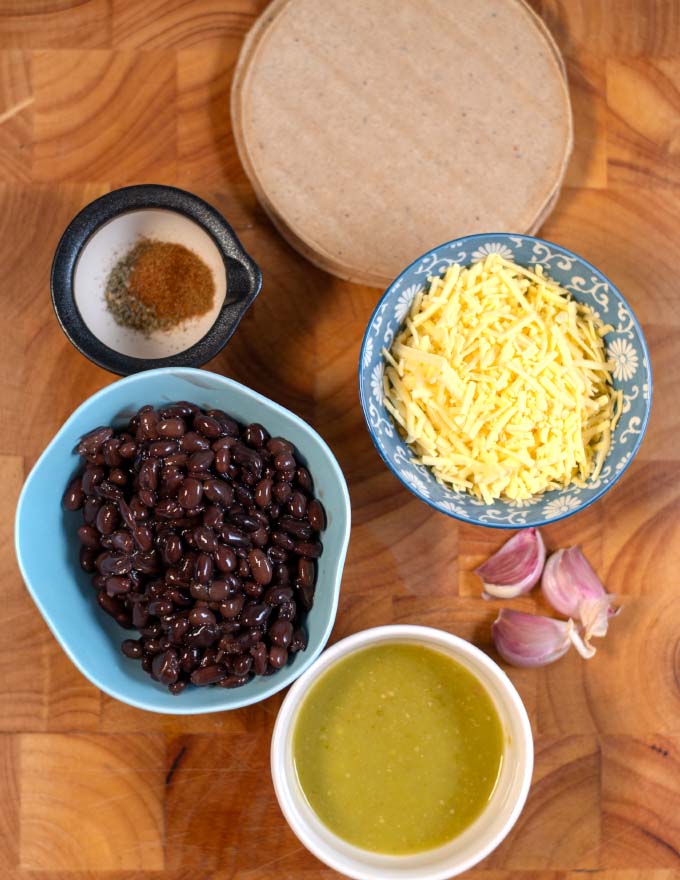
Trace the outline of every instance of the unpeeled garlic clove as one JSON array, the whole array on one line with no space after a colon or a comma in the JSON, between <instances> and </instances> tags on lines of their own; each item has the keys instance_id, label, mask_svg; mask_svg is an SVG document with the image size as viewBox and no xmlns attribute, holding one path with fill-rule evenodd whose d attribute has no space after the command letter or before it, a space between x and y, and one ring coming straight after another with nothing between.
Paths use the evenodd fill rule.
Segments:
<instances>
[{"instance_id":1,"label":"unpeeled garlic clove","mask_svg":"<svg viewBox=\"0 0 680 880\"><path fill-rule=\"evenodd\" d=\"M517 533L496 553L474 571L484 582L483 598L513 598L529 591L538 583L545 560L545 545L538 529L528 528Z\"/></svg>"},{"instance_id":2,"label":"unpeeled garlic clove","mask_svg":"<svg viewBox=\"0 0 680 880\"><path fill-rule=\"evenodd\" d=\"M564 655L573 644L581 656L588 659L594 655L595 649L584 643L573 620L564 621L503 608L492 626L492 635L497 651L506 662L518 667L535 667L550 664Z\"/></svg>"},{"instance_id":3,"label":"unpeeled garlic clove","mask_svg":"<svg viewBox=\"0 0 680 880\"><path fill-rule=\"evenodd\" d=\"M549 557L544 568L541 587L545 597L555 610L563 615L580 620L584 630L584 640L587 645L592 636L603 637L607 632L609 618L617 614L620 610L613 607L616 597L608 593L578 546L559 550Z\"/></svg>"}]
</instances>

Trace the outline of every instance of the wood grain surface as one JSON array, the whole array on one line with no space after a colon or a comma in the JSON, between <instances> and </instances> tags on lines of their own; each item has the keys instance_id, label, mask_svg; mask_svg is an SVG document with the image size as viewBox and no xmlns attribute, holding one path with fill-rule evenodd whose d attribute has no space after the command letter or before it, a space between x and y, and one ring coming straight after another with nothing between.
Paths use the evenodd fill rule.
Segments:
<instances>
[{"instance_id":1,"label":"wood grain surface","mask_svg":"<svg viewBox=\"0 0 680 880\"><path fill-rule=\"evenodd\" d=\"M58 238L73 214L93 198L120 184L153 181L186 186L212 202L224 213L264 272L263 291L226 350L207 367L242 381L297 412L319 430L335 451L350 484L354 525L333 640L372 624L406 621L443 627L491 650L489 627L499 604L482 602L472 569L503 540L499 532L458 525L414 499L383 467L365 429L357 398L356 369L360 338L379 291L338 281L312 267L283 242L259 208L238 161L229 124L228 92L240 44L267 0L0 0L0 257L3 324L0 369L0 577L3 617L0 651L0 878L23 880L328 880L336 876L301 848L278 810L268 772L268 743L281 696L237 712L187 718L157 716L132 709L101 694L78 673L53 639L23 587L12 548L13 512L23 479L47 442L80 401L115 378L90 364L70 346L51 313L48 270ZM628 297L644 327L652 354L656 396L647 440L623 481L593 508L545 530L550 546L580 542L612 592L622 594L624 609L594 659L586 664L574 654L543 670L509 671L529 710L536 739L536 774L527 806L512 834L473 874L479 880L580 880L669 880L680 875L680 443L680 290L677 265L680 236L680 8L678 0L533 0L565 54L575 114L575 150L563 195L541 234L579 252L606 272ZM516 605L530 610L538 601L527 597Z\"/></svg>"}]
</instances>

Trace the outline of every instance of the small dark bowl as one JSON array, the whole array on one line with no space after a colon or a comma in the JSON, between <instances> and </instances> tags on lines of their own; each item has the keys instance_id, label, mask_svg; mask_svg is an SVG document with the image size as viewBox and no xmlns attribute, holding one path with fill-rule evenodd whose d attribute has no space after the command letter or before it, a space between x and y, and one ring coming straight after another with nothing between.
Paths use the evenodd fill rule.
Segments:
<instances>
[{"instance_id":1,"label":"small dark bowl","mask_svg":"<svg viewBox=\"0 0 680 880\"><path fill-rule=\"evenodd\" d=\"M69 340L82 354L101 367L121 375L162 367L202 365L219 353L233 334L246 311L261 289L262 277L258 266L245 251L232 228L215 208L193 194L174 187L158 185L136 185L113 191L90 203L68 225L56 249L51 272L52 301L57 318ZM147 340L140 332L118 327L105 309L103 294L106 277L116 261L140 234L183 243L193 248L194 241L211 256L218 294L213 316L208 316L188 330L171 331ZM79 263L86 253L81 265L84 280L77 280ZM221 284L223 302L218 301Z\"/></svg>"}]
</instances>

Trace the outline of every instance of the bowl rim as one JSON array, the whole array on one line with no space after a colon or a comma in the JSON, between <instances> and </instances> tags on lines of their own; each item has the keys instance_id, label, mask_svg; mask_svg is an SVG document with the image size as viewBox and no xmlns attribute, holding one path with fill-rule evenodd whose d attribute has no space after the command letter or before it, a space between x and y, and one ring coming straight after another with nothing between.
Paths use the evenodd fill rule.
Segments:
<instances>
[{"instance_id":1,"label":"bowl rim","mask_svg":"<svg viewBox=\"0 0 680 880\"><path fill-rule=\"evenodd\" d=\"M215 713L245 707L265 700L287 687L308 669L325 648L335 622L344 567L351 531L351 504L347 484L337 459L327 443L315 429L296 414L272 400L230 378L198 368L184 367L165 367L133 374L115 381L96 392L80 404L61 426L34 464L22 487L15 512L14 525L14 547L19 569L26 588L55 639L78 670L96 687L113 698L133 707L165 715L194 715ZM182 706L179 698L176 708L156 705L151 697L150 701L131 698L124 691L101 680L97 674L91 672L73 653L69 641L65 640L45 609L39 594L34 588L23 561L21 522L21 514L39 467L58 444L67 428L93 401L103 398L113 386L145 381L151 376L160 378L167 374L202 378L208 375L221 384L245 392L258 403L266 406L298 423L304 432L312 435L328 459L329 465L337 481L343 501L345 527L340 537L337 566L335 571L331 609L317 646L309 652L305 651L294 678L289 681L285 676L272 676L267 679L267 692L231 697L229 704L197 707Z\"/></svg>"},{"instance_id":2,"label":"bowl rim","mask_svg":"<svg viewBox=\"0 0 680 880\"><path fill-rule=\"evenodd\" d=\"M243 247L236 233L219 211L197 195L176 187L158 184L138 184L112 190L89 203L74 216L62 234L54 254L50 277L51 298L56 317L64 333L77 350L98 366L120 375L174 366L199 366L217 355L228 342L246 311L262 289L262 275L260 269ZM120 215L150 209L173 211L196 223L211 238L221 256L227 278L227 296L213 324L201 338L188 348L167 357L145 359L122 354L101 341L85 323L76 304L73 285L75 268L80 255L92 237L103 226ZM236 294L236 300L229 301L229 291Z\"/></svg>"},{"instance_id":3,"label":"bowl rim","mask_svg":"<svg viewBox=\"0 0 680 880\"><path fill-rule=\"evenodd\" d=\"M335 643L293 683L280 706L272 734L270 753L270 765L275 794L281 810L292 831L309 851L329 867L356 880L363 880L366 875L359 870L349 870L345 860L329 847L325 848L310 838L304 817L299 817L292 806L294 800L285 771L290 768L290 758L285 749L286 740L291 735L301 707L312 686L339 660L378 643L416 641L429 646L435 650L441 650L444 644L451 648L451 656L472 657L485 668L505 693L520 728L526 758L519 795L499 832L474 854L454 867L434 869L428 872L422 868L418 873L419 880L445 880L471 868L496 848L508 834L517 821L524 807L531 786L534 761L533 733L526 708L515 686L500 665L470 641L440 628L413 624L387 624L358 631ZM377 855L351 846L359 858L364 851L368 857ZM386 866L384 872L370 876L389 877L389 870ZM389 856L397 862L412 856ZM330 837L337 837L332 831ZM339 842L348 845L338 837Z\"/></svg>"},{"instance_id":4,"label":"bowl rim","mask_svg":"<svg viewBox=\"0 0 680 880\"><path fill-rule=\"evenodd\" d=\"M359 352L358 373L359 397L367 429L373 443L383 462L400 483L419 499L438 512L464 523L489 528L510 530L546 526L581 512L595 503L618 482L634 460L644 439L650 418L653 395L653 377L650 353L640 324L632 308L617 286L600 270L589 261L567 248L549 240L527 234L510 232L486 232L461 236L439 244L419 256L406 266L390 283L377 302L366 325ZM639 432L633 444L630 457L621 469L617 471L611 480L600 487L593 496L572 509L561 512L553 516L536 518L524 522L520 525L501 521L485 522L447 510L442 510L436 503L422 495L402 477L385 454L371 427L365 391L364 371L362 367L364 355L370 332L378 312L396 284L414 267L429 256L446 247L459 243L490 238L504 239L521 238L547 245L587 267L597 276L606 282L610 289L627 308L646 363L648 382L648 398Z\"/></svg>"}]
</instances>

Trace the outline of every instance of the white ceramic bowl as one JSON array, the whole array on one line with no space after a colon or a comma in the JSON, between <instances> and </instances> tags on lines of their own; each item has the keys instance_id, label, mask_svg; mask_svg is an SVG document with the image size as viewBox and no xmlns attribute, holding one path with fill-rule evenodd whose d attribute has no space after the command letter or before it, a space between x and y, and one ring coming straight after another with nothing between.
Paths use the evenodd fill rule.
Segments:
<instances>
[{"instance_id":1,"label":"white ceramic bowl","mask_svg":"<svg viewBox=\"0 0 680 880\"><path fill-rule=\"evenodd\" d=\"M326 651L292 686L280 709L274 730L271 747L271 768L276 795L286 820L303 845L318 858L333 869L356 880L445 880L470 868L489 854L505 837L516 822L528 794L533 768L533 741L527 713L515 688L503 671L481 651L461 638L433 628L408 625L390 625L362 631L342 640ZM404 642L424 645L449 655L475 675L490 695L499 714L505 734L504 755L498 782L486 809L462 834L443 846L414 855L396 856L375 854L348 844L329 830L319 819L308 804L297 779L293 758L293 733L299 709L310 688L327 669L343 657L373 644Z\"/></svg>"}]
</instances>

